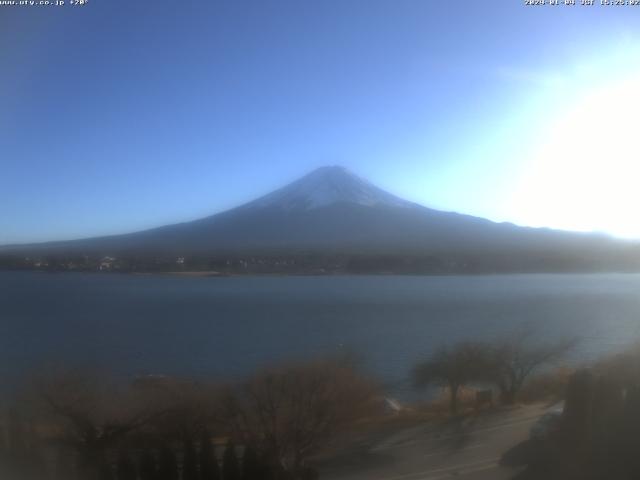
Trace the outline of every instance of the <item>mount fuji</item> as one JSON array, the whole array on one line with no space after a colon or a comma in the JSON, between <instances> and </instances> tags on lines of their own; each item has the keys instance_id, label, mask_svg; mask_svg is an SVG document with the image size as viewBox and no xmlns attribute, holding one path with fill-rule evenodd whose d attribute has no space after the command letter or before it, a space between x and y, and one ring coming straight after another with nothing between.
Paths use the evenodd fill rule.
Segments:
<instances>
[{"instance_id":1,"label":"mount fuji","mask_svg":"<svg viewBox=\"0 0 640 480\"><path fill-rule=\"evenodd\" d=\"M601 235L522 227L461 214L435 210L405 200L385 191L341 167L329 166L320 168L284 187L233 209L198 220L128 234L79 240L1 247L0 255L14 254L150 256L297 255L301 254L342 255L398 255L437 258L449 266L445 271L459 271L461 265L472 265L483 271L612 270L636 268L638 255L634 244Z\"/></svg>"}]
</instances>

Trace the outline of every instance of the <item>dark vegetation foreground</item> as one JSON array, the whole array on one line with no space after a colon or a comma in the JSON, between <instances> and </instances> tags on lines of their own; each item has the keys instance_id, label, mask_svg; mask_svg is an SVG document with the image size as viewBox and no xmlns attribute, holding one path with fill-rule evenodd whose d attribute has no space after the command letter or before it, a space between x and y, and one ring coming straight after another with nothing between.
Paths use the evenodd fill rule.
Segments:
<instances>
[{"instance_id":1,"label":"dark vegetation foreground","mask_svg":"<svg viewBox=\"0 0 640 480\"><path fill-rule=\"evenodd\" d=\"M640 352L637 348L624 354L604 360L591 368L578 371L570 377L565 396L565 407L556 427L543 438L533 438L505 453L503 463L513 465L526 465L526 468L518 478L536 480L541 479L630 480L640 478L640 458L638 446L640 435Z\"/></svg>"},{"instance_id":2,"label":"dark vegetation foreground","mask_svg":"<svg viewBox=\"0 0 640 480\"><path fill-rule=\"evenodd\" d=\"M345 362L332 360L314 362L262 371L241 384L221 386L157 376L139 378L129 385L119 385L94 375L74 374L48 375L22 394L8 411L0 449L0 478L15 480L192 480L313 479L318 475L307 463L308 456L327 438L374 412L377 404L377 393L372 384Z\"/></svg>"},{"instance_id":3,"label":"dark vegetation foreground","mask_svg":"<svg viewBox=\"0 0 640 480\"><path fill-rule=\"evenodd\" d=\"M92 372L50 372L40 375L11 400L6 399L0 424L0 478L11 480L311 480L319 477L317 467L354 451L348 438L376 438L414 426L437 425L449 415L454 424L472 415L520 402L548 400L550 405L564 397L565 406L559 423L504 453L502 463L521 468L520 479L640 479L636 440L640 435L640 350L603 360L587 371L545 370L535 375L539 368L552 366L574 342L539 345L526 332L491 343L467 342L440 349L415 367L412 373L417 387L429 384L441 385L444 396L431 403L400 408L387 400L372 381L358 372L350 358L320 360L262 370L244 381L225 385L161 376L143 376L124 384Z\"/></svg>"}]
</instances>

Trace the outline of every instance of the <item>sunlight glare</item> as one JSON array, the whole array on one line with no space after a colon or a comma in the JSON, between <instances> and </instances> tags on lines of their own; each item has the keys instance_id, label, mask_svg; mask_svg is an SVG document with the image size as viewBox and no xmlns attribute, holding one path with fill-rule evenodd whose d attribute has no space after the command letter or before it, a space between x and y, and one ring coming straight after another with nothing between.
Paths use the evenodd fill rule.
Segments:
<instances>
[{"instance_id":1,"label":"sunlight glare","mask_svg":"<svg viewBox=\"0 0 640 480\"><path fill-rule=\"evenodd\" d=\"M527 166L513 194L511 209L528 225L585 231L603 231L617 236L640 238L640 216L637 209L640 204L640 146L638 141L640 137L640 74L622 80L614 81L589 91L564 115L549 123L538 126L532 134L537 136L538 147L526 162Z\"/></svg>"}]
</instances>

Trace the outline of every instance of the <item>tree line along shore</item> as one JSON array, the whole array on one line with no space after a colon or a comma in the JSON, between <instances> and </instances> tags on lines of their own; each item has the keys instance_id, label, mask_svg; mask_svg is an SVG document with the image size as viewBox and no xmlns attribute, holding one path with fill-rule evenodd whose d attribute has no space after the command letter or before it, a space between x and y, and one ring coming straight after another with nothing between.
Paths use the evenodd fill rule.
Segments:
<instances>
[{"instance_id":1,"label":"tree line along shore","mask_svg":"<svg viewBox=\"0 0 640 480\"><path fill-rule=\"evenodd\" d=\"M273 252L246 254L238 253L199 254L103 253L94 252L83 254L42 251L24 252L13 251L0 252L0 270L15 271L157 273L179 273L227 275L258 274L311 274L315 275L332 274L428 274L432 275L504 273L621 272L640 272L640 255L637 249L629 247L605 252L576 252L535 250L489 250L460 252L452 251L388 253L376 252Z\"/></svg>"}]
</instances>

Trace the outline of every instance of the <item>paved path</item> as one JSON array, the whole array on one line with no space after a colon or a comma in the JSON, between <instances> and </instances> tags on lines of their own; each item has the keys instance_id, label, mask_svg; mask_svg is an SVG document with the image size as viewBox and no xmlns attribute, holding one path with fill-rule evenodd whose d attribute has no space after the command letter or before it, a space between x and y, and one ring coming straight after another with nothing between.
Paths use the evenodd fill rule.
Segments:
<instances>
[{"instance_id":1,"label":"paved path","mask_svg":"<svg viewBox=\"0 0 640 480\"><path fill-rule=\"evenodd\" d=\"M516 408L482 415L437 427L427 425L401 429L380 438L364 440L338 457L326 462L321 469L321 478L329 480L443 480L451 478L463 478L467 480L510 479L516 471L498 465L501 455L507 450L527 438L530 427L548 408L539 405Z\"/></svg>"}]
</instances>

